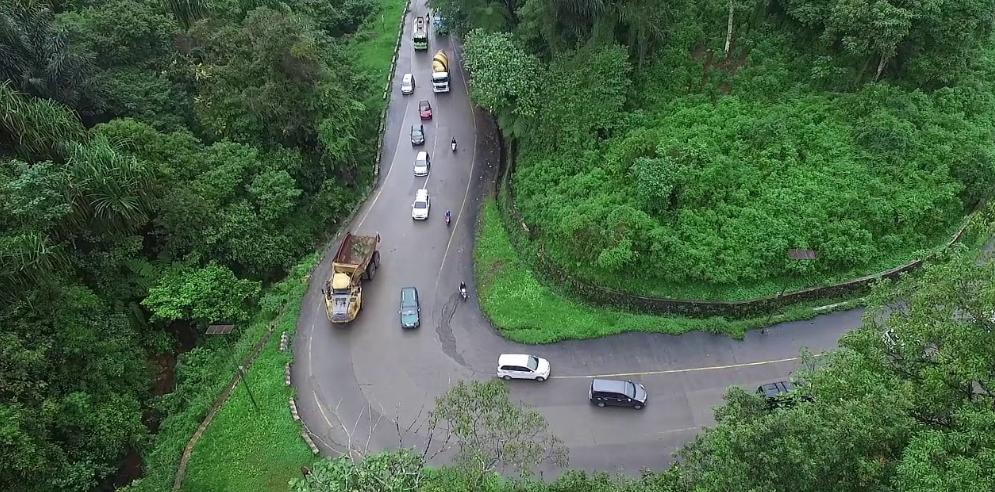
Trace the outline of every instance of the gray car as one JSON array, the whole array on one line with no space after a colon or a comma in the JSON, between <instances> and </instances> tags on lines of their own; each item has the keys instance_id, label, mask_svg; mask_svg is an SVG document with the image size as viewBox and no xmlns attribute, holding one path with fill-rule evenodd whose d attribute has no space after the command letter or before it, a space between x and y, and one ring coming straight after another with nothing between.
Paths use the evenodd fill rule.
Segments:
<instances>
[{"instance_id":1,"label":"gray car","mask_svg":"<svg viewBox=\"0 0 995 492\"><path fill-rule=\"evenodd\" d=\"M418 293L415 287L403 287L401 291L400 308L399 313L400 315L401 327L406 329L417 328L420 326L420 305L418 297Z\"/></svg>"},{"instance_id":2,"label":"gray car","mask_svg":"<svg viewBox=\"0 0 995 492\"><path fill-rule=\"evenodd\" d=\"M417 125L412 125L410 134L411 138L412 145L421 145L425 143L425 139L423 125L419 124Z\"/></svg>"}]
</instances>

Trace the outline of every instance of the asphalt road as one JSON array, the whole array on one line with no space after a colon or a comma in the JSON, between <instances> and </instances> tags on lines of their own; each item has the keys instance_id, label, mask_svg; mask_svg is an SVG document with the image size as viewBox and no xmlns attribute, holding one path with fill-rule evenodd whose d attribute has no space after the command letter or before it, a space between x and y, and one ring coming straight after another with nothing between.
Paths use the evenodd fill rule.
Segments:
<instances>
[{"instance_id":1,"label":"asphalt road","mask_svg":"<svg viewBox=\"0 0 995 492\"><path fill-rule=\"evenodd\" d=\"M362 452L426 443L425 416L436 398L458 380L493 377L499 353L534 353L551 361L552 378L544 383L510 381L513 397L538 407L546 416L552 430L570 449L570 467L625 472L664 467L673 460L672 453L713 421L712 410L728 386L741 385L748 388L787 377L799 365L799 351L803 346L816 353L834 348L840 335L859 325L860 311L833 313L812 320L775 325L764 334L750 332L742 342L704 332L681 335L628 334L596 340L566 342L542 346L522 346L502 339L482 316L474 296L467 302L460 301L456 290L460 280L467 282L473 295L473 230L480 204L494 176L498 154L495 129L486 115L470 106L458 52L448 38L431 37L428 52L413 52L410 37L414 15L425 14L422 2L414 2L405 25L391 97L379 186L358 213L349 230L381 234L381 266L374 280L364 285L364 305L359 317L349 325L331 325L325 316L320 290L329 273L330 253L312 274L299 319L292 376L301 417L324 454L335 455L351 450ZM590 376L612 374L644 383L650 398L644 410L596 408L586 400ZM417 286L422 302L422 327L404 332L399 325L399 290L406 286ZM431 58L440 47L451 55L451 93L434 94L431 88ZM435 117L425 123L426 145L413 148L409 139L410 125L420 123L416 105L421 98L431 101ZM432 210L427 222L414 222L409 216L416 189L429 188ZM419 150L429 151L433 165L428 178L413 177L412 164ZM402 74L413 73L417 84L415 95L401 96L399 87ZM448 230L442 218L447 208L454 212L454 222ZM454 135L459 141L459 152L450 152L449 141Z\"/></svg>"}]
</instances>

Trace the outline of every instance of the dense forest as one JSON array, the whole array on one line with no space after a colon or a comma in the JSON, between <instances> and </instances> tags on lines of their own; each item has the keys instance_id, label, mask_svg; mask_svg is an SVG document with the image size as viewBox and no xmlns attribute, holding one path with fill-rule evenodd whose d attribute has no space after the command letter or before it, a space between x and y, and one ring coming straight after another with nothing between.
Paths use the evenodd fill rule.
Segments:
<instances>
[{"instance_id":1,"label":"dense forest","mask_svg":"<svg viewBox=\"0 0 995 492\"><path fill-rule=\"evenodd\" d=\"M371 96L382 82L355 70L347 38L380 7L373 0L7 0L0 3L0 352L0 490L89 490L107 484L127 449L148 450L158 420L185 402L174 398L165 406L153 392L153 380L171 354L200 344L207 323L239 323L251 318L262 288L280 277L346 214L370 179L380 102ZM188 378L199 379L195 356L183 365Z\"/></svg>"},{"instance_id":2,"label":"dense forest","mask_svg":"<svg viewBox=\"0 0 995 492\"><path fill-rule=\"evenodd\" d=\"M799 388L773 403L735 386L730 389L715 414L717 422L678 451L676 463L666 470L653 470L636 479L566 470L556 481L542 480L534 474L546 451L556 450L556 438L533 430L546 431L531 409L509 410L509 404L493 391L477 391L490 403L485 410L453 410L453 393L439 398L435 412L452 422L458 451L451 466L426 468L422 449L400 449L356 459L325 460L312 466L307 476L293 481L294 492L360 491L365 492L729 492L748 491L823 492L853 491L984 492L995 490L995 273L991 249L979 257L977 246L995 234L995 208L989 207L973 221L966 238L970 248L959 244L916 275L879 285L872 294L862 327L845 335L838 350L823 357L808 357L793 377ZM529 440L532 447L521 445L522 436L545 436ZM504 478L493 471L504 469Z\"/></svg>"},{"instance_id":3,"label":"dense forest","mask_svg":"<svg viewBox=\"0 0 995 492\"><path fill-rule=\"evenodd\" d=\"M472 97L496 115L505 135L516 143L518 162L513 182L515 202L545 252L570 273L631 291L671 296L747 296L777 292L783 278L798 277L810 284L845 279L898 265L944 242L995 186L995 88L995 60L991 36L993 2L938 0L925 2L808 0L681 2L625 1L530 1L435 0L440 9L458 18L466 36L466 61L473 78ZM792 262L785 253L789 248L812 248L820 254L816 262Z\"/></svg>"}]
</instances>

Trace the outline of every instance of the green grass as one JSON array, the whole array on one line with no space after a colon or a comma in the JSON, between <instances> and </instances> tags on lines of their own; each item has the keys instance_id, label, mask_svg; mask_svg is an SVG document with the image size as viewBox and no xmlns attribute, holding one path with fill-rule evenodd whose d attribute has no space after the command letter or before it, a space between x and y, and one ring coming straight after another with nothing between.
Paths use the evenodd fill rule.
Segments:
<instances>
[{"instance_id":1,"label":"green grass","mask_svg":"<svg viewBox=\"0 0 995 492\"><path fill-rule=\"evenodd\" d=\"M398 27L407 2L403 0L380 0L382 11L365 25L354 37L351 45L357 56L357 63L359 68L374 78L379 85L385 83L394 51ZM377 92L383 89L382 85L378 87Z\"/></svg>"},{"instance_id":2,"label":"green grass","mask_svg":"<svg viewBox=\"0 0 995 492\"><path fill-rule=\"evenodd\" d=\"M519 256L501 220L501 215L495 199L485 201L477 234L475 253L475 272L480 303L484 313L505 337L517 342L535 344L550 343L562 340L594 338L627 332L655 332L675 335L692 331L706 331L740 337L747 331L764 325L767 318L731 320L720 317L706 319L640 314L591 306L571 299L540 283L530 268ZM820 313L811 309L827 302L815 302L796 305L773 317L773 323L808 318ZM837 308L852 306L852 302L843 304Z\"/></svg>"},{"instance_id":3,"label":"green grass","mask_svg":"<svg viewBox=\"0 0 995 492\"><path fill-rule=\"evenodd\" d=\"M300 474L300 466L316 460L300 436L298 425L291 419L288 402L293 390L284 383L284 367L292 358L290 351L279 352L280 334L284 331L292 335L295 331L301 301L307 289L307 275L315 265L313 259L297 267L282 284L274 300L286 306L276 322L274 334L247 373L246 380L259 409L254 408L243 384L239 384L195 447L191 457L183 489L190 491L210 490L255 491L269 490L278 491L287 490L289 479Z\"/></svg>"},{"instance_id":4,"label":"green grass","mask_svg":"<svg viewBox=\"0 0 995 492\"><path fill-rule=\"evenodd\" d=\"M153 446L145 455L145 475L125 489L131 492L170 490L183 449L206 415L213 402L223 391L240 362L245 358L265 333L268 326L286 305L287 313L282 316L276 329L281 330L289 323L292 329L295 325L296 315L305 287L300 279L309 272L318 259L313 255L294 268L287 279L268 288L260 301L261 308L254 318L242 328L242 332L231 346L224 340L212 337L193 350L181 356L177 366L177 384L174 392L163 396L157 405L166 415L160 426ZM189 467L194 468L204 456L195 452ZM263 365L268 354L262 354L256 362ZM238 470L239 463L230 463L227 467ZM282 366L278 372L281 386L283 371ZM284 400L283 410L289 412ZM279 334L274 339L278 345ZM239 397L237 390L234 399ZM252 372L259 370L254 366Z\"/></svg>"}]
</instances>

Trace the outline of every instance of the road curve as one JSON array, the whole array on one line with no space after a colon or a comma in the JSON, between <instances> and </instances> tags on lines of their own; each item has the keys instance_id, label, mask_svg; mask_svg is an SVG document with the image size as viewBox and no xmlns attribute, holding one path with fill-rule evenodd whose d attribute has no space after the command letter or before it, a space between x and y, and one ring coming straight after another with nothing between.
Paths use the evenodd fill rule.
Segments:
<instances>
[{"instance_id":1,"label":"road curve","mask_svg":"<svg viewBox=\"0 0 995 492\"><path fill-rule=\"evenodd\" d=\"M456 286L464 279L473 293L473 229L481 201L494 177L498 155L495 129L487 116L471 107L459 63L463 58L450 39L432 36L428 52L413 52L410 38L413 16L426 13L422 2L414 2L405 23L389 108L379 185L359 211L349 229L359 233L381 233L381 266L375 279L364 286L364 305L360 316L348 326L330 325L325 316L320 290L330 268L330 254L314 269L299 317L292 374L300 417L323 453L335 456L348 450L371 451L397 447L402 433L405 446L423 443L427 433L417 427L401 433L411 422L423 422L435 399L458 380L493 377L498 353L528 352L550 359L553 377L544 383L510 382L513 397L538 407L546 416L553 432L569 446L572 468L629 472L667 466L676 450L712 421L712 412L727 387L738 384L748 388L785 377L798 366L799 348L820 352L834 348L841 335L859 324L861 311L833 313L812 320L775 325L764 334L750 333L741 341L701 332L679 336L639 333L541 346L523 346L502 339L482 316L473 295L468 303L459 301ZM588 376L610 374L643 382L651 397L645 410L598 409L587 402ZM422 304L422 327L417 330L401 331L398 316L399 290L406 286L418 287ZM430 85L431 58L440 47L451 54L452 92L434 95ZM408 135L410 124L418 124L417 101L430 99L434 110L433 120L425 122L426 146L413 148ZM432 203L430 220L416 223L409 216L415 190L424 186L430 190ZM433 166L427 178L414 178L411 165L418 150L429 151ZM400 76L412 72L418 84L414 96L399 95ZM454 225L447 229L442 218L446 209L454 210ZM460 141L459 152L451 153L448 141L454 136Z\"/></svg>"}]
</instances>

